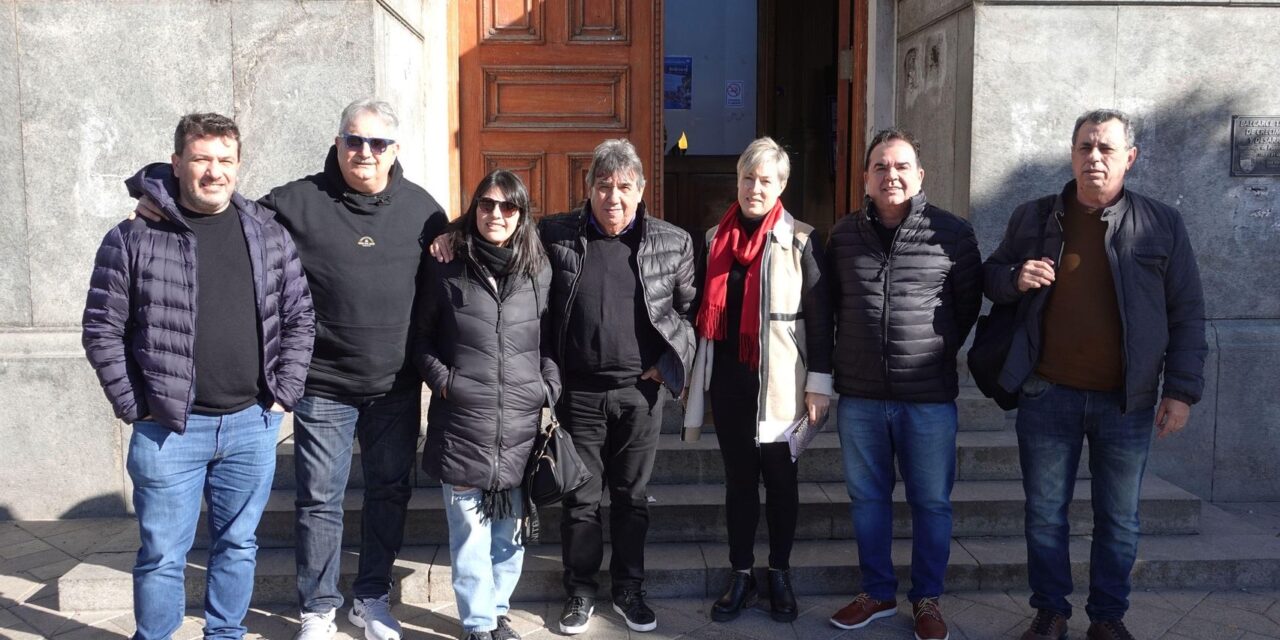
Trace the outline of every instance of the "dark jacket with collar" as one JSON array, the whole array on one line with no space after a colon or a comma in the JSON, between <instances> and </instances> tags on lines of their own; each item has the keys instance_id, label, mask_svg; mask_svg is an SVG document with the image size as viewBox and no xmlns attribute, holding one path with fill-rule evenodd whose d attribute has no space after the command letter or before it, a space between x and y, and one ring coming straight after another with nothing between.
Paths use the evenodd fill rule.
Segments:
<instances>
[{"instance_id":1,"label":"dark jacket with collar","mask_svg":"<svg viewBox=\"0 0 1280 640\"><path fill-rule=\"evenodd\" d=\"M1204 301L1197 264L1181 215L1174 208L1127 189L1121 204L1104 211L1103 218L1107 223L1105 242L1122 323L1125 412L1152 407L1161 394L1191 404L1199 400L1204 386L1203 369L1207 348L1204 332ZM1017 329L998 382L1007 390L1015 393L1039 363L1043 312L1052 287L1038 289L1025 295L1017 291L1016 277L1025 260L1060 255L1063 239L1061 220L1065 210L1064 196L1077 188L1074 179L1058 194L1021 204L1011 217L1000 246L984 263L985 293L994 303L1026 305L1020 312L1024 321ZM1041 233L1044 238L1043 253L1037 256Z\"/></svg>"},{"instance_id":2,"label":"dark jacket with collar","mask_svg":"<svg viewBox=\"0 0 1280 640\"><path fill-rule=\"evenodd\" d=\"M870 199L865 208L838 221L831 232L827 253L827 278L833 287L832 304L836 311L835 389L838 393L865 398L920 402L950 402L958 396L957 353L976 320L981 306L982 286L981 259L974 231L968 221L932 205L921 192L910 200L910 210L897 229L890 253L886 255L869 215L875 215Z\"/></svg>"},{"instance_id":3,"label":"dark jacket with collar","mask_svg":"<svg viewBox=\"0 0 1280 640\"><path fill-rule=\"evenodd\" d=\"M663 220L648 216L641 202L636 215L636 230L642 235L636 261L649 320L668 346L668 351L660 358L657 366L665 384L675 396L680 394L689 378L696 346L690 315L695 297L693 243L687 232ZM564 362L563 352L566 332L573 330L568 324L587 243L585 234L591 213L588 204L579 210L545 218L539 223L539 232L552 266L552 285L550 295L553 346L558 362Z\"/></svg>"},{"instance_id":4,"label":"dark jacket with collar","mask_svg":"<svg viewBox=\"0 0 1280 640\"><path fill-rule=\"evenodd\" d=\"M150 414L157 423L182 434L194 400L194 359L196 315L196 251L194 234L178 212L175 199L179 189L168 164L151 164L126 182L132 196L150 195L167 217L159 223L140 217L122 222L106 235L96 255L83 321L83 345L118 418L130 424ZM302 396L314 335L314 313L306 279L291 237L273 218L272 212L234 193L230 204L242 224L251 262L260 335L264 378L275 402L290 410Z\"/></svg>"},{"instance_id":5,"label":"dark jacket with collar","mask_svg":"<svg viewBox=\"0 0 1280 640\"><path fill-rule=\"evenodd\" d=\"M293 236L315 300L316 332L315 352L307 380L307 393L335 399L365 399L392 391L414 389L420 382L411 360L410 329L414 297L426 247L449 221L441 206L423 188L405 178L398 159L391 169L388 185L378 194L363 194L348 188L339 168L336 148L331 147L322 172L275 188L259 202L277 212L277 218Z\"/></svg>"},{"instance_id":6,"label":"dark jacket with collar","mask_svg":"<svg viewBox=\"0 0 1280 640\"><path fill-rule=\"evenodd\" d=\"M415 363L433 394L422 466L428 475L443 482L494 491L517 487L522 481L542 415L541 408L559 396L560 376L543 338L551 277L550 265L544 262L536 279L522 274L509 276L507 285L499 290L466 251L445 265L429 257L417 303Z\"/></svg>"}]
</instances>

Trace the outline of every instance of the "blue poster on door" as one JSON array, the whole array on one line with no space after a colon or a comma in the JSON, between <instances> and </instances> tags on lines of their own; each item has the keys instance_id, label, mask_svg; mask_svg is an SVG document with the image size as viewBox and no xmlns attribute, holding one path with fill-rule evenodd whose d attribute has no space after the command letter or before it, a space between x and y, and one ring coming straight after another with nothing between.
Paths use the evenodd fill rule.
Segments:
<instances>
[{"instance_id":1,"label":"blue poster on door","mask_svg":"<svg viewBox=\"0 0 1280 640\"><path fill-rule=\"evenodd\" d=\"M664 108L686 110L691 109L692 101L692 57L684 56L666 56L664 66Z\"/></svg>"}]
</instances>

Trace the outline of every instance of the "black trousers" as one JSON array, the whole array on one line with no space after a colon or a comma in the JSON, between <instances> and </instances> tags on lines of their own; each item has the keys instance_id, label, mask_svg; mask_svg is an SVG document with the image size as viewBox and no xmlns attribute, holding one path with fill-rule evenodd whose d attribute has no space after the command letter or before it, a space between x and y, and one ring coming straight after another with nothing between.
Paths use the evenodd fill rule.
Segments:
<instances>
[{"instance_id":1,"label":"black trousers","mask_svg":"<svg viewBox=\"0 0 1280 640\"><path fill-rule=\"evenodd\" d=\"M709 393L715 428L725 469L726 519L731 566L735 570L748 570L754 566L754 545L760 510L759 489L760 477L765 481L766 515L770 545L769 567L787 571L795 537L798 515L798 466L791 459L787 442L755 443L757 410L758 384L754 377L732 376L734 382L721 381L718 385L713 373Z\"/></svg>"},{"instance_id":2,"label":"black trousers","mask_svg":"<svg viewBox=\"0 0 1280 640\"><path fill-rule=\"evenodd\" d=\"M606 391L586 391L566 388L557 406L558 416L572 437L575 447L594 479L564 498L561 525L564 588L569 596L597 597L598 584L595 578L603 560L603 526L600 514L600 505L606 485L610 496L609 522L612 551L610 566L613 595L642 587L644 576L644 548L649 521L647 487L653 468L661 424L662 408L669 393L656 382L642 380L634 386Z\"/></svg>"}]
</instances>

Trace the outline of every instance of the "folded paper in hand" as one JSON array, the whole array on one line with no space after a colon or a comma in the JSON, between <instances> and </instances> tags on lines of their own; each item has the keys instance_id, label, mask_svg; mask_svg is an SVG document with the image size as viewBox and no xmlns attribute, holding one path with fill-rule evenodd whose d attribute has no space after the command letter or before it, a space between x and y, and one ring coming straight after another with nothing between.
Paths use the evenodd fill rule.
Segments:
<instances>
[{"instance_id":1,"label":"folded paper in hand","mask_svg":"<svg viewBox=\"0 0 1280 640\"><path fill-rule=\"evenodd\" d=\"M826 421L826 416L816 425L810 424L807 414L786 431L787 440L793 462L797 461L799 457L809 446L818 433L822 431Z\"/></svg>"}]
</instances>

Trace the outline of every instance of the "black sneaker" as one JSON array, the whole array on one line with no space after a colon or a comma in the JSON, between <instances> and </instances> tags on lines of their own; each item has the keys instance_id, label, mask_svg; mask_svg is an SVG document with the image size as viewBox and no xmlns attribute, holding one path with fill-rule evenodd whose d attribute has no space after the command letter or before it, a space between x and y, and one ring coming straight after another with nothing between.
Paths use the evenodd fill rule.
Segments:
<instances>
[{"instance_id":1,"label":"black sneaker","mask_svg":"<svg viewBox=\"0 0 1280 640\"><path fill-rule=\"evenodd\" d=\"M641 590L626 590L614 597L613 607L616 612L622 615L627 625L631 630L639 632L646 632L654 630L657 624L655 615L651 608L646 605L644 601L645 592Z\"/></svg>"},{"instance_id":2,"label":"black sneaker","mask_svg":"<svg viewBox=\"0 0 1280 640\"><path fill-rule=\"evenodd\" d=\"M497 628L490 632L492 640L520 640L520 636L510 625L510 617L503 615L497 616Z\"/></svg>"},{"instance_id":3,"label":"black sneaker","mask_svg":"<svg viewBox=\"0 0 1280 640\"><path fill-rule=\"evenodd\" d=\"M590 618L594 611L594 601L591 597L577 596L571 596L566 601L559 622L560 631L567 635L575 635L586 631L589 625Z\"/></svg>"},{"instance_id":4,"label":"black sneaker","mask_svg":"<svg viewBox=\"0 0 1280 640\"><path fill-rule=\"evenodd\" d=\"M463 638L463 640L492 640L493 637L490 631L472 631Z\"/></svg>"}]
</instances>

